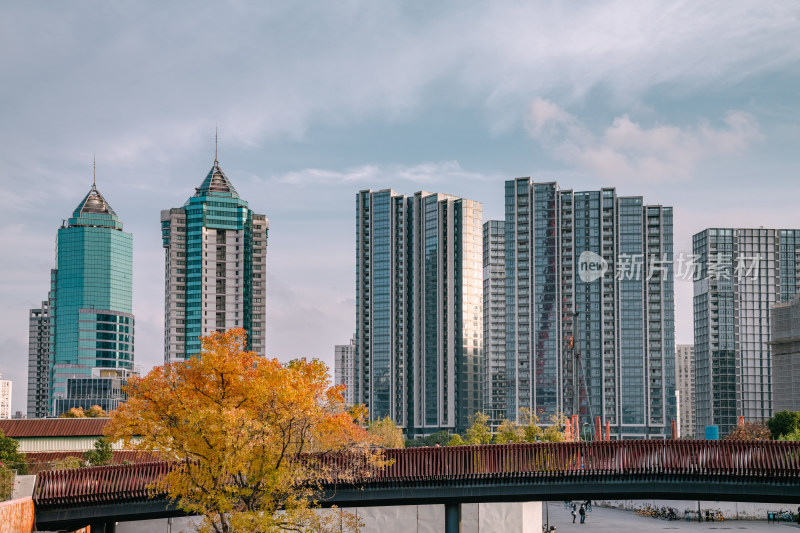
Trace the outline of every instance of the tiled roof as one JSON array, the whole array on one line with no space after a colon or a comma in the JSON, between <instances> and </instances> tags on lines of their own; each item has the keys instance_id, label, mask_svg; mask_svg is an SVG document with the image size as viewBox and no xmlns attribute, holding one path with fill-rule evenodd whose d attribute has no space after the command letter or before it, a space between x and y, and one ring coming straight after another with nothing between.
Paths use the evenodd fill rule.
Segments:
<instances>
[{"instance_id":1,"label":"tiled roof","mask_svg":"<svg viewBox=\"0 0 800 533\"><path fill-rule=\"evenodd\" d=\"M12 419L0 420L0 429L6 436L16 438L55 437L65 437L102 436L104 427L108 422L109 418L79 418L67 419L55 418L51 419Z\"/></svg>"}]
</instances>

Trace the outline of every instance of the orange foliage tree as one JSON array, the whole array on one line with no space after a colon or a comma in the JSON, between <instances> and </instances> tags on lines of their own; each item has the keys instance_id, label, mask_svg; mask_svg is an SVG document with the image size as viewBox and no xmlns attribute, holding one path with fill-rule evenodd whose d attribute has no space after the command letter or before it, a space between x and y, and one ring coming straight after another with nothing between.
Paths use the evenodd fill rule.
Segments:
<instances>
[{"instance_id":1,"label":"orange foliage tree","mask_svg":"<svg viewBox=\"0 0 800 533\"><path fill-rule=\"evenodd\" d=\"M66 412L59 415L59 418L94 418L109 417L108 413L98 405L92 405L89 410L85 410L81 407L72 407Z\"/></svg>"},{"instance_id":2,"label":"orange foliage tree","mask_svg":"<svg viewBox=\"0 0 800 533\"><path fill-rule=\"evenodd\" d=\"M344 513L314 513L320 487L314 480L325 474L317 459L327 454L345 451L359 459L352 464L370 465L381 460L371 449L372 439L345 409L341 386L330 387L327 368L319 361L296 360L286 364L245 351L246 332L240 328L202 337L202 354L198 357L157 367L143 378L131 377L126 388L128 400L112 413L106 433L114 441L122 440L127 447L154 452L178 465L156 488L167 492L168 496L187 512L205 516L201 530L216 532L349 529L358 529L358 519ZM357 472L336 472L340 480Z\"/></svg>"},{"instance_id":3,"label":"orange foliage tree","mask_svg":"<svg viewBox=\"0 0 800 533\"><path fill-rule=\"evenodd\" d=\"M749 421L738 425L724 438L727 440L771 440L772 435L768 427L762 421L754 422Z\"/></svg>"}]
</instances>

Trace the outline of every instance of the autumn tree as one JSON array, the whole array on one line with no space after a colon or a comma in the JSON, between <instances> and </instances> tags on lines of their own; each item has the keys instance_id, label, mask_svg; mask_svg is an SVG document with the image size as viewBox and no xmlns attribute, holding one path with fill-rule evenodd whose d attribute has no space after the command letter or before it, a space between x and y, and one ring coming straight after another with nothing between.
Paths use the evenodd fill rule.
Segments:
<instances>
[{"instance_id":1,"label":"autumn tree","mask_svg":"<svg viewBox=\"0 0 800 533\"><path fill-rule=\"evenodd\" d=\"M83 407L75 407L71 408L66 412L59 415L59 418L103 418L109 416L107 412L98 405L93 405L88 410L84 410Z\"/></svg>"},{"instance_id":2,"label":"autumn tree","mask_svg":"<svg viewBox=\"0 0 800 533\"><path fill-rule=\"evenodd\" d=\"M771 440L772 434L763 421L753 422L748 421L738 425L724 438L727 440Z\"/></svg>"},{"instance_id":3,"label":"autumn tree","mask_svg":"<svg viewBox=\"0 0 800 533\"><path fill-rule=\"evenodd\" d=\"M361 459L347 464L368 464L379 459L370 447L372 439L365 429L357 424L345 407L341 386L330 387L327 368L319 361L296 360L286 364L245 351L246 333L241 328L202 337L201 356L155 368L147 376L130 378L126 390L128 400L113 413L105 432L112 442L122 440L126 447L153 452L165 459L176 462L176 467L155 488L162 490L185 511L204 516L202 531L237 532L307 531L310 527L324 530L326 521L312 511L319 494L315 479L328 473L319 463L326 454L344 452ZM337 475L344 480L355 473L338 471ZM335 522L337 532L341 523L338 518Z\"/></svg>"},{"instance_id":4,"label":"autumn tree","mask_svg":"<svg viewBox=\"0 0 800 533\"><path fill-rule=\"evenodd\" d=\"M405 448L405 443L402 431L394 422L390 417L386 416L385 418L372 422L366 430L376 439L377 445L388 448Z\"/></svg>"}]
</instances>

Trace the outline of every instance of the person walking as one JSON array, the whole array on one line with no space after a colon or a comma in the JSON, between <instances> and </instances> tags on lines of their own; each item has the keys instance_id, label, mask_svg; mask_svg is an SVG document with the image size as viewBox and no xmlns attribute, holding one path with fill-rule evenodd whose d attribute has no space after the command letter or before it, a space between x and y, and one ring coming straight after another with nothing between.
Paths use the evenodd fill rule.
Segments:
<instances>
[{"instance_id":1,"label":"person walking","mask_svg":"<svg viewBox=\"0 0 800 533\"><path fill-rule=\"evenodd\" d=\"M576 517L576 508L577 510L576 504L573 503L571 512L572 518L573 519L572 523L575 523Z\"/></svg>"},{"instance_id":2,"label":"person walking","mask_svg":"<svg viewBox=\"0 0 800 533\"><path fill-rule=\"evenodd\" d=\"M579 511L580 517L580 522L581 524L585 523L586 512L585 505L581 504Z\"/></svg>"}]
</instances>

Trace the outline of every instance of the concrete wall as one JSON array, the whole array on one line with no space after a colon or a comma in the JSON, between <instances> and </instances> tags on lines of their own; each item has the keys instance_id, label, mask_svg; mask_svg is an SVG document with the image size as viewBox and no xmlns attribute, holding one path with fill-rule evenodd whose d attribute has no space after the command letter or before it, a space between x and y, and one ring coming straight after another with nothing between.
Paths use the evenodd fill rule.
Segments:
<instances>
[{"instance_id":1,"label":"concrete wall","mask_svg":"<svg viewBox=\"0 0 800 533\"><path fill-rule=\"evenodd\" d=\"M36 475L19 475L15 478L12 496L12 500L28 497L32 496Z\"/></svg>"},{"instance_id":2,"label":"concrete wall","mask_svg":"<svg viewBox=\"0 0 800 533\"><path fill-rule=\"evenodd\" d=\"M26 497L0 503L0 533L28 533L33 531L34 523L34 506L31 497Z\"/></svg>"},{"instance_id":3,"label":"concrete wall","mask_svg":"<svg viewBox=\"0 0 800 533\"><path fill-rule=\"evenodd\" d=\"M524 503L497 503L463 504L461 511L461 533L524 533L541 531L542 521L542 506L540 502L528 502ZM356 508L345 509L363 519L364 525L360 533L441 533L444 529L444 505L421 505L419 506L391 506ZM118 523L116 533L134 533L169 532L167 519L158 520ZM191 522L197 518L173 518L171 533L193 530Z\"/></svg>"}]
</instances>

